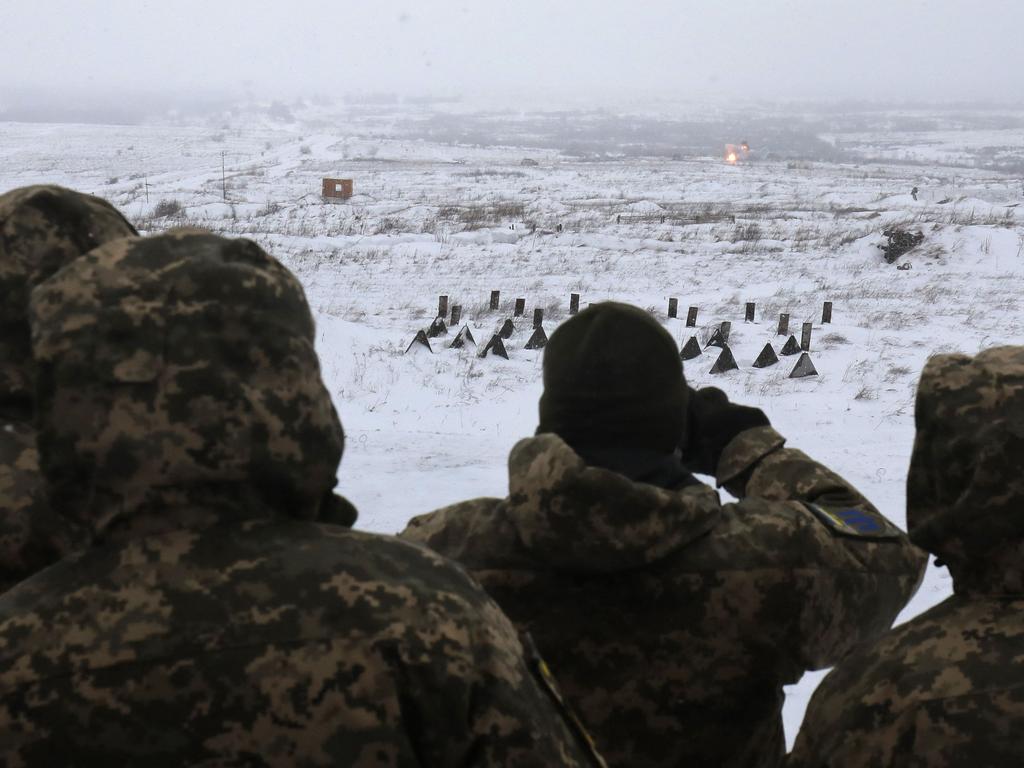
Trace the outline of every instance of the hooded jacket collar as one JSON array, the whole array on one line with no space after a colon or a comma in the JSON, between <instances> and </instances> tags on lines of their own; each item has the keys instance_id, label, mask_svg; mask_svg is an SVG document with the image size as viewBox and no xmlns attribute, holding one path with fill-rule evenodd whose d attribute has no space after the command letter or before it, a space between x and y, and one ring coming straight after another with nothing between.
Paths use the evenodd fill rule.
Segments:
<instances>
[{"instance_id":1,"label":"hooded jacket collar","mask_svg":"<svg viewBox=\"0 0 1024 768\"><path fill-rule=\"evenodd\" d=\"M314 345L314 322L301 286L290 272L250 240L231 240L196 230L179 230L148 238L125 238L97 248L66 266L33 291L31 316L40 463L52 509L87 528L94 538L156 534L172 529L202 529L215 520L264 519L269 514L303 520L319 520L334 484L343 446L343 431L321 377ZM330 516L352 518L354 511L334 508Z\"/></svg>"},{"instance_id":2,"label":"hooded jacket collar","mask_svg":"<svg viewBox=\"0 0 1024 768\"><path fill-rule=\"evenodd\" d=\"M934 356L926 365L919 384L915 413L917 432L907 480L907 519L910 539L949 565L957 593L1001 595L1024 594L1024 475L1020 472L1024 454L1024 347L999 347L983 351L974 357L956 354Z\"/></svg>"},{"instance_id":3,"label":"hooded jacket collar","mask_svg":"<svg viewBox=\"0 0 1024 768\"><path fill-rule=\"evenodd\" d=\"M606 572L642 567L656 561L706 534L715 525L721 505L716 491L702 484L688 485L675 491L636 481L609 469L590 466L555 434L544 434L519 441L510 454L508 514L525 547L539 558L571 570Z\"/></svg>"}]
</instances>

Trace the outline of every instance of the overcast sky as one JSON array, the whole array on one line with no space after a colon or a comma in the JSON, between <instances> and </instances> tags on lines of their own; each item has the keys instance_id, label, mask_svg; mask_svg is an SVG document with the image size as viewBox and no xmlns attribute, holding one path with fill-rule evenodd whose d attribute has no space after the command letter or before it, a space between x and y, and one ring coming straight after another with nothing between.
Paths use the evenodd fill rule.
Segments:
<instances>
[{"instance_id":1,"label":"overcast sky","mask_svg":"<svg viewBox=\"0 0 1024 768\"><path fill-rule=\"evenodd\" d=\"M1024 2L1013 0L520 0L358 0L278 0L0 0L0 87L222 90L241 92L247 80L257 94L276 95L386 91L439 94L567 92L595 99L627 93L649 93L684 99L714 95L771 100L837 98L1022 101L1024 93Z\"/></svg>"}]
</instances>

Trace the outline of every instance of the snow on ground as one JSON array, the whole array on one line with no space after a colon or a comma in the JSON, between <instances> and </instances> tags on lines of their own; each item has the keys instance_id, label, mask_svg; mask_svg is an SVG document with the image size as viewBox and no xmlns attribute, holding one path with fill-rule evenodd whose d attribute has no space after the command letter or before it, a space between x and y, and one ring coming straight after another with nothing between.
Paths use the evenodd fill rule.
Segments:
<instances>
[{"instance_id":1,"label":"snow on ground","mask_svg":"<svg viewBox=\"0 0 1024 768\"><path fill-rule=\"evenodd\" d=\"M691 331L665 316L669 297L699 308L697 334L706 341L715 323L729 320L739 371L711 377L712 352L684 365L693 386L719 385L734 400L763 408L788 440L849 478L898 524L905 524L904 484L913 438L913 399L918 374L930 353L1024 342L1024 319L1018 285L1024 276L1024 229L1020 180L998 172L920 163L954 154L958 160L1007 136L948 131L921 144L907 133L833 134L858 145L886 148L870 165L765 160L731 168L716 158L577 157L523 147L432 143L389 128L394 118L318 115L282 125L241 113L203 122L133 126L0 124L0 190L39 181L59 183L107 197L148 232L186 223L257 240L299 274L316 313L323 371L347 431L347 447L339 476L340 488L361 509L359 528L388 533L400 531L411 516L469 497L506 494L505 459L513 443L536 429L542 353L524 350L534 307L542 307L548 333L567 315L570 292L581 293L583 304L613 298L649 308L683 344ZM526 298L526 314L509 343L509 362L446 348L456 329L433 341L433 355L403 355L410 341L435 315L439 293L463 307L465 321L482 345L511 311L515 297ZM818 377L789 380L794 357L762 371L749 367L766 341L781 346L775 331L780 311L789 313L792 332L813 322L812 357ZM877 248L884 228L895 225L923 231L926 242L905 257L906 271L884 263ZM951 587L945 570L932 567L902 621L947 597ZM819 673L788 690L785 725L792 740ZM324 203L319 195L322 176L352 177L357 195L343 204ZM821 325L822 301L834 302L833 323ZM490 290L501 290L501 311L487 311ZM757 302L755 323L743 323L747 301ZM917 164L893 164L907 156Z\"/></svg>"}]
</instances>

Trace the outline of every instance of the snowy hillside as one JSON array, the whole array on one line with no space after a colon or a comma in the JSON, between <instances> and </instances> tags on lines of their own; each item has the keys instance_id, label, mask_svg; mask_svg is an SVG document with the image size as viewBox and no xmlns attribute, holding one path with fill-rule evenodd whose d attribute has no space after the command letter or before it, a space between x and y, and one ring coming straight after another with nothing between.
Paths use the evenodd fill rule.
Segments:
<instances>
[{"instance_id":1,"label":"snowy hillside","mask_svg":"<svg viewBox=\"0 0 1024 768\"><path fill-rule=\"evenodd\" d=\"M285 124L236 113L213 121L135 126L0 124L0 189L40 182L60 183L109 198L147 232L187 224L257 240L299 274L317 315L323 370L348 434L339 487L361 509L360 528L396 533L411 516L467 497L506 494L505 459L512 444L536 428L541 353L524 349L534 308L541 307L549 334L567 315L570 292L586 303L612 298L651 309L682 344L693 331L666 316L669 297L679 298L680 318L696 305L701 341L723 320L732 323L732 347L741 370L712 377L713 349L684 365L693 386L718 385L737 401L761 407L793 445L823 460L857 485L891 518L904 525L904 485L913 436L913 396L921 366L932 352L1024 342L1024 212L1020 179L972 163L975 156L1024 163L1024 131L1010 130L867 133L830 130L826 143L878 155L869 165L775 158L755 144L750 163L730 167L717 156L646 157L636 152L570 155L532 139L527 125L518 146L436 142L417 137L401 115L330 112L324 108ZM446 348L454 333L433 341L433 354L403 355L415 332L431 324L441 293L456 305L482 344L511 313L516 297L527 301L504 360ZM788 379L795 357L760 371L750 365L766 342L782 345L775 333L780 313L789 313L792 333L813 321L811 355L818 377ZM882 232L893 225L924 233L924 243L890 266L881 257ZM903 620L943 599L950 592L947 572L933 567ZM323 203L319 189L324 176L353 178L356 195L345 203ZM795 686L786 705L791 738L819 674ZM833 323L820 324L823 301L833 301ZM487 310L490 291L501 290L500 311ZM744 303L756 302L755 323L744 323Z\"/></svg>"}]
</instances>

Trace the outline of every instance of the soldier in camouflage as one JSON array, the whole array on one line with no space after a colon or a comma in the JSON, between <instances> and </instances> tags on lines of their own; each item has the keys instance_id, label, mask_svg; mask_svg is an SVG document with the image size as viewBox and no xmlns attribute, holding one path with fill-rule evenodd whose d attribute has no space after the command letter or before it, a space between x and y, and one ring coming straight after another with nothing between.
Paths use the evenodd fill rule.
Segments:
<instances>
[{"instance_id":1,"label":"soldier in camouflage","mask_svg":"<svg viewBox=\"0 0 1024 768\"><path fill-rule=\"evenodd\" d=\"M881 635L916 589L926 560L921 552L845 480L786 443L760 410L732 404L718 389L688 390L673 338L645 312L622 304L596 304L559 327L545 348L539 434L515 444L509 459L509 497L471 500L413 519L401 536L428 545L466 565L521 629L529 631L554 669L560 686L610 765L637 768L652 766L777 766L784 761L783 686L797 681L805 671L834 664L858 642ZM741 501L722 504L716 491L693 478L687 469L713 476ZM675 448L684 435L682 456Z\"/></svg>"},{"instance_id":2,"label":"soldier in camouflage","mask_svg":"<svg viewBox=\"0 0 1024 768\"><path fill-rule=\"evenodd\" d=\"M45 501L35 442L31 388L32 372L28 310L30 290L79 255L111 240L137 234L134 228L109 204L98 198L55 186L32 186L15 189L0 196L0 593L58 559L75 545L74 530L50 511Z\"/></svg>"},{"instance_id":3,"label":"soldier in camouflage","mask_svg":"<svg viewBox=\"0 0 1024 768\"><path fill-rule=\"evenodd\" d=\"M984 351L973 358L959 354L933 356L922 373L916 402L916 435L907 482L907 519L911 538L949 568L955 595L852 655L827 676L812 698L790 762L801 768L866 768L896 766L941 768L1021 765L1024 751L1024 527L1024 347L1001 347Z\"/></svg>"},{"instance_id":4,"label":"soldier in camouflage","mask_svg":"<svg viewBox=\"0 0 1024 768\"><path fill-rule=\"evenodd\" d=\"M89 529L92 543L0 597L0 763L11 766L47 765L484 766L581 766L598 764L558 705L555 689L545 687L540 659L526 655L512 624L462 569L422 547L324 522L354 518L353 509L332 491L343 446L343 431L320 376L312 317L301 286L290 272L247 239L230 240L195 230L177 230L153 238L120 240L75 260L33 292L31 316L41 463L55 511Z\"/></svg>"}]
</instances>

